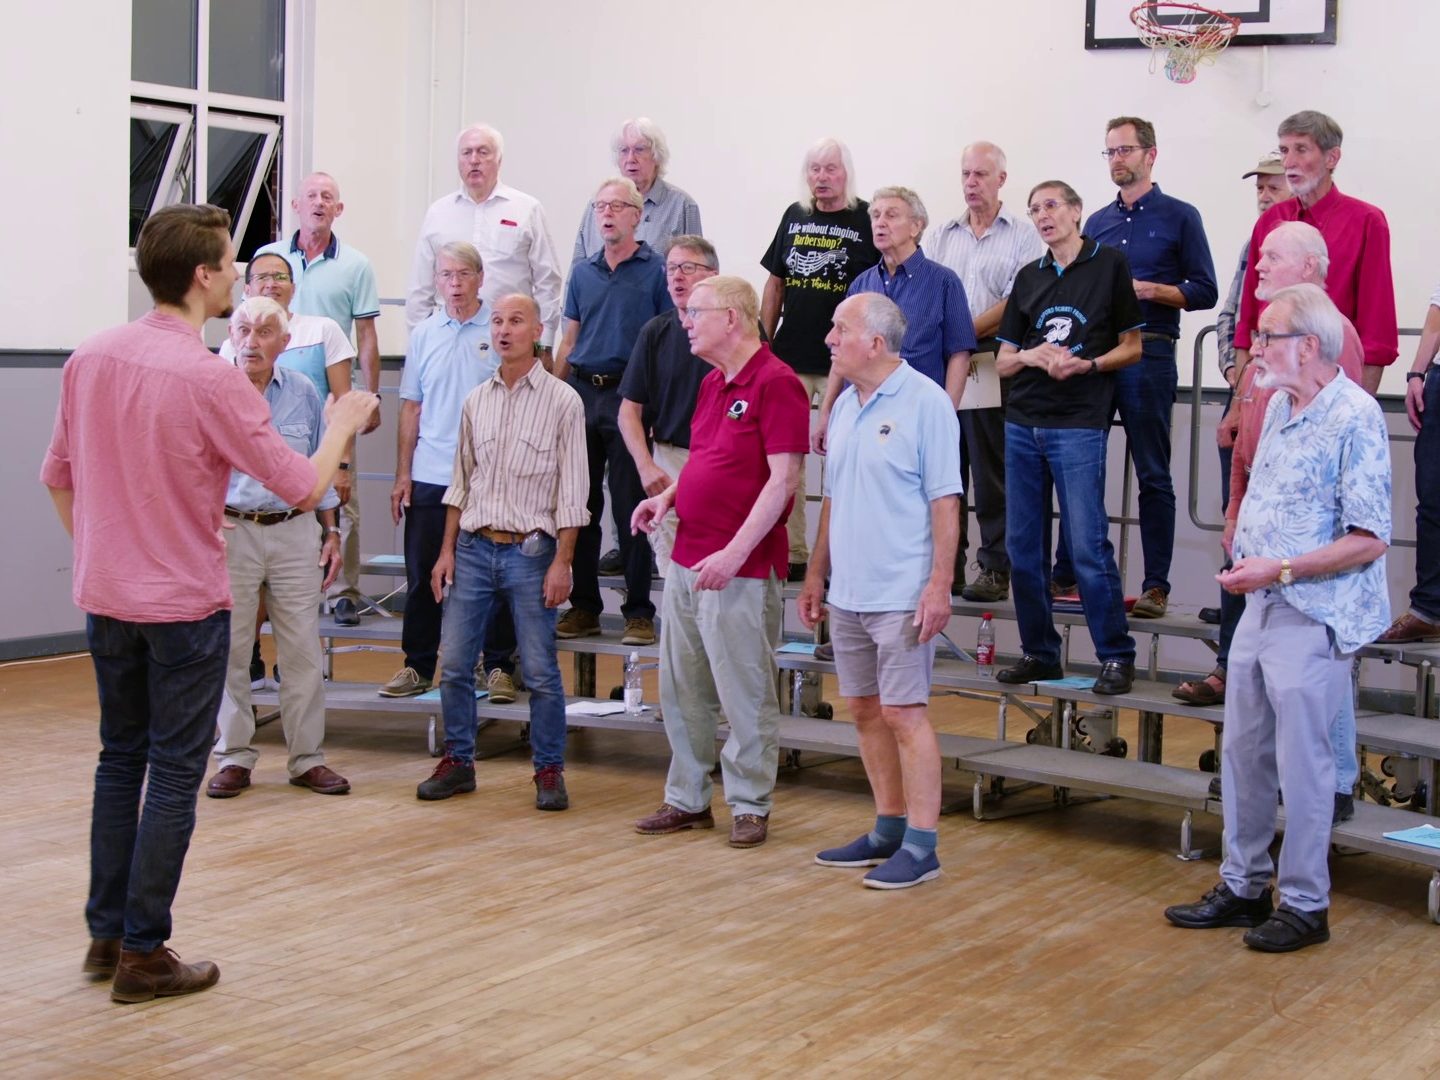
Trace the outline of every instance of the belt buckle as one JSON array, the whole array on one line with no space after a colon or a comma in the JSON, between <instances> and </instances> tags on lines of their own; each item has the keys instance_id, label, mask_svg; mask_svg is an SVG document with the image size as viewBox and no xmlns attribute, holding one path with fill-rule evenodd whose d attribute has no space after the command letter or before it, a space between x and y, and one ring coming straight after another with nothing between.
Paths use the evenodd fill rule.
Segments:
<instances>
[{"instance_id":1,"label":"belt buckle","mask_svg":"<svg viewBox=\"0 0 1440 1080\"><path fill-rule=\"evenodd\" d=\"M598 388L603 388L606 383L607 377L599 374L591 374L590 378L592 385Z\"/></svg>"}]
</instances>

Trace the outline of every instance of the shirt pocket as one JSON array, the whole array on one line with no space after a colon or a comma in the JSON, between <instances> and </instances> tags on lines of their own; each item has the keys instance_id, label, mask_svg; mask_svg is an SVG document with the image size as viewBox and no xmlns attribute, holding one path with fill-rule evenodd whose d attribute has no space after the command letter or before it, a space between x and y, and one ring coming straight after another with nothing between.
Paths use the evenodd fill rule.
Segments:
<instances>
[{"instance_id":1,"label":"shirt pocket","mask_svg":"<svg viewBox=\"0 0 1440 1080\"><path fill-rule=\"evenodd\" d=\"M504 225L497 219L482 226L482 237L487 245L482 248L490 259L514 257L524 246L524 229L518 225ZM507 217L503 213L499 216L509 220L517 220L512 217Z\"/></svg>"},{"instance_id":2,"label":"shirt pocket","mask_svg":"<svg viewBox=\"0 0 1440 1080\"><path fill-rule=\"evenodd\" d=\"M311 454L311 427L307 424L282 424L277 426L277 431L288 446L293 450L307 457Z\"/></svg>"},{"instance_id":3,"label":"shirt pocket","mask_svg":"<svg viewBox=\"0 0 1440 1080\"><path fill-rule=\"evenodd\" d=\"M557 470L557 450L553 440L543 440L538 436L526 433L519 436L516 441L515 451L511 461L512 471L516 477L526 479L543 479L553 477Z\"/></svg>"}]
</instances>

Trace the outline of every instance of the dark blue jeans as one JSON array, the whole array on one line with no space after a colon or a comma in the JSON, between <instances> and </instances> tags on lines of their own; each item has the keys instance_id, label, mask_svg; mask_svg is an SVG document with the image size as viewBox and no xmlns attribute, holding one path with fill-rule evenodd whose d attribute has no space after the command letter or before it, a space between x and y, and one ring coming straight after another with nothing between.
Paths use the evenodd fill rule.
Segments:
<instances>
[{"instance_id":1,"label":"dark blue jeans","mask_svg":"<svg viewBox=\"0 0 1440 1080\"><path fill-rule=\"evenodd\" d=\"M91 885L85 914L92 938L122 939L124 949L150 952L171 937L171 908L194 827L196 801L214 738L229 652L230 612L225 609L197 622L142 624L93 615L87 616L87 632L99 692L101 753L96 771L91 836Z\"/></svg>"},{"instance_id":2,"label":"dark blue jeans","mask_svg":"<svg viewBox=\"0 0 1440 1080\"><path fill-rule=\"evenodd\" d=\"M1085 428L1063 429L1026 427L1007 422L1005 448L1007 503L1006 541L1011 564L1011 581L1024 653L1047 663L1060 663L1062 641L1054 625L1049 591L1047 505L1052 480L1062 519L1067 522L1075 545L1074 568L1087 624L1099 659L1134 663L1136 647L1128 632L1123 593L1108 532L1109 526L1104 500L1108 430Z\"/></svg>"},{"instance_id":3,"label":"dark blue jeans","mask_svg":"<svg viewBox=\"0 0 1440 1080\"><path fill-rule=\"evenodd\" d=\"M1217 668L1227 669L1231 642L1245 608L1245 596L1230 593L1222 588L1220 592L1220 607L1221 618L1216 660ZM1222 512L1228 512L1231 467L1233 459L1233 447L1219 447L1222 487ZM1227 556L1222 569L1228 569L1231 564Z\"/></svg>"},{"instance_id":4,"label":"dark blue jeans","mask_svg":"<svg viewBox=\"0 0 1440 1080\"><path fill-rule=\"evenodd\" d=\"M446 486L414 481L412 486L411 505L405 511L404 549L407 577L407 592L401 642L406 664L427 680L434 677L441 634L441 605L435 601L430 578L442 546L447 510L442 501ZM508 604L495 604L485 642L485 671L502 668L508 675L514 671L515 632Z\"/></svg>"},{"instance_id":5,"label":"dark blue jeans","mask_svg":"<svg viewBox=\"0 0 1440 1080\"><path fill-rule=\"evenodd\" d=\"M1169 578L1174 546L1176 505L1171 469L1172 414L1178 380L1174 341L1144 341L1141 361L1116 372L1116 408L1125 431L1138 485L1138 511L1144 568L1142 592L1156 587L1168 594L1171 588ZM1067 524L1062 513L1054 577L1065 584L1077 580L1067 545Z\"/></svg>"},{"instance_id":6,"label":"dark blue jeans","mask_svg":"<svg viewBox=\"0 0 1440 1080\"><path fill-rule=\"evenodd\" d=\"M501 544L462 529L456 541L454 582L444 607L441 697L447 753L460 761L473 762L477 727L473 670L492 611L505 602L513 613L520 649L520 665L529 694L530 736L534 766L563 765L566 730L564 693L556 650L556 610L544 605L543 583L556 551L555 540L547 538L536 555L524 555L519 544Z\"/></svg>"},{"instance_id":7,"label":"dark blue jeans","mask_svg":"<svg viewBox=\"0 0 1440 1080\"><path fill-rule=\"evenodd\" d=\"M1415 566L1416 583L1410 594L1411 607L1417 616L1431 622L1440 622L1440 365L1431 363L1424 384L1422 426L1417 436L1414 450L1417 511Z\"/></svg>"}]
</instances>

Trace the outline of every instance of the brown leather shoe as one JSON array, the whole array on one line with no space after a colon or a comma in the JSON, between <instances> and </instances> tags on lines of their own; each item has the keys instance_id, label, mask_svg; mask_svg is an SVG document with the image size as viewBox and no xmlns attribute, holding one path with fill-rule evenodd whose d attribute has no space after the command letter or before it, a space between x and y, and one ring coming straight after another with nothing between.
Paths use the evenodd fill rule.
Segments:
<instances>
[{"instance_id":1,"label":"brown leather shoe","mask_svg":"<svg viewBox=\"0 0 1440 1080\"><path fill-rule=\"evenodd\" d=\"M216 984L219 979L218 966L205 960L195 964L184 964L173 950L162 946L148 953L129 950L121 951L112 989L111 1000L121 1003L138 1003L162 996L176 996L202 991Z\"/></svg>"},{"instance_id":2,"label":"brown leather shoe","mask_svg":"<svg viewBox=\"0 0 1440 1080\"><path fill-rule=\"evenodd\" d=\"M1396 644L1420 642L1440 641L1440 625L1428 622L1408 612L1395 620L1375 641L1379 644Z\"/></svg>"},{"instance_id":3,"label":"brown leather shoe","mask_svg":"<svg viewBox=\"0 0 1440 1080\"><path fill-rule=\"evenodd\" d=\"M324 765L317 765L298 776L290 778L289 783L296 786L306 787L315 792L328 795L336 795L347 794L350 790L350 784L345 778Z\"/></svg>"},{"instance_id":4,"label":"brown leather shoe","mask_svg":"<svg viewBox=\"0 0 1440 1080\"><path fill-rule=\"evenodd\" d=\"M729 841L730 847L747 848L761 845L767 840L768 817L751 814L741 814L734 817Z\"/></svg>"},{"instance_id":5,"label":"brown leather shoe","mask_svg":"<svg viewBox=\"0 0 1440 1080\"><path fill-rule=\"evenodd\" d=\"M715 825L713 814L709 807L699 812L688 812L663 802L659 809L650 815L636 821L634 825L636 832L648 835L667 834L689 829L712 829Z\"/></svg>"},{"instance_id":6,"label":"brown leather shoe","mask_svg":"<svg viewBox=\"0 0 1440 1080\"><path fill-rule=\"evenodd\" d=\"M207 784L206 791L207 796L213 798L231 798L239 795L242 790L249 787L251 770L235 765L227 765L220 769Z\"/></svg>"},{"instance_id":7,"label":"brown leather shoe","mask_svg":"<svg viewBox=\"0 0 1440 1080\"><path fill-rule=\"evenodd\" d=\"M121 952L121 939L106 939L92 938L83 963L82 972L93 977L98 981L107 979L113 976L117 967Z\"/></svg>"}]
</instances>

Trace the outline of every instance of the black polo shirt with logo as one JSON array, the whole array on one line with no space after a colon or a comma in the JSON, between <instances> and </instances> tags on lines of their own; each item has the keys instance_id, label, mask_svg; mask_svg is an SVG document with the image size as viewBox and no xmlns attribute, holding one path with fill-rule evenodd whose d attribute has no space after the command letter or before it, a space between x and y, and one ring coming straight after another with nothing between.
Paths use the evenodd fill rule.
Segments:
<instances>
[{"instance_id":1,"label":"black polo shirt with logo","mask_svg":"<svg viewBox=\"0 0 1440 1080\"><path fill-rule=\"evenodd\" d=\"M1027 263L1018 272L996 337L1023 351L1049 340L1085 359L1097 359L1115 348L1121 334L1144 326L1127 259L1121 252L1082 235L1081 252L1068 267L1059 267L1049 251L1039 261ZM1026 366L1010 378L1005 420L1024 426L1059 428L1108 428L1113 411L1114 374L1082 374L1056 381L1042 369Z\"/></svg>"}]
</instances>

